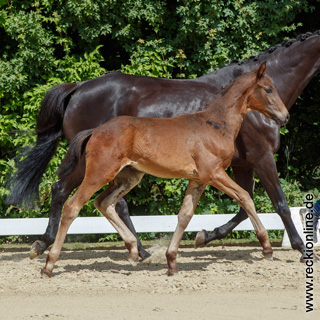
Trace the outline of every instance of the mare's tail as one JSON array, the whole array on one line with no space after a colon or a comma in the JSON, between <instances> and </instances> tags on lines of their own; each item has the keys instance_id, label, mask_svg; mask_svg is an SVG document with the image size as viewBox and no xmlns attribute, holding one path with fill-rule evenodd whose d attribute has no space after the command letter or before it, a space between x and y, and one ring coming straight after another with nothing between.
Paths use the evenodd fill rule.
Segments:
<instances>
[{"instance_id":1,"label":"mare's tail","mask_svg":"<svg viewBox=\"0 0 320 320\"><path fill-rule=\"evenodd\" d=\"M81 157L90 138L94 129L88 129L90 130L85 130L78 133L72 140L70 144L69 148L65 157L57 172L60 179L64 179L65 178L73 172Z\"/></svg>"},{"instance_id":2,"label":"mare's tail","mask_svg":"<svg viewBox=\"0 0 320 320\"><path fill-rule=\"evenodd\" d=\"M39 114L37 120L37 128L36 126L37 138L36 143L34 147L26 151L22 156L27 157L18 164L18 168L9 181L10 193L6 200L6 203L21 207L34 207L39 200L39 186L41 178L46 169L49 162L55 153L62 131L62 127L64 114L71 95L77 90L79 84L73 83L65 83L53 87L46 95L42 102Z\"/></svg>"}]
</instances>

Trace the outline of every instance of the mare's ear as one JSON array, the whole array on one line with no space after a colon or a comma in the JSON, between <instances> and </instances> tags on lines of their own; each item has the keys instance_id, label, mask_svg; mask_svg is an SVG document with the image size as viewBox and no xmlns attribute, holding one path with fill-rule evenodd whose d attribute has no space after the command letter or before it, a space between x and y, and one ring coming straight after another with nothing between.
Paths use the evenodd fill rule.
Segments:
<instances>
[{"instance_id":1,"label":"mare's ear","mask_svg":"<svg viewBox=\"0 0 320 320\"><path fill-rule=\"evenodd\" d=\"M264 73L266 69L266 62L267 61L263 62L261 66L259 68L257 72L257 78L260 79L264 76Z\"/></svg>"}]
</instances>

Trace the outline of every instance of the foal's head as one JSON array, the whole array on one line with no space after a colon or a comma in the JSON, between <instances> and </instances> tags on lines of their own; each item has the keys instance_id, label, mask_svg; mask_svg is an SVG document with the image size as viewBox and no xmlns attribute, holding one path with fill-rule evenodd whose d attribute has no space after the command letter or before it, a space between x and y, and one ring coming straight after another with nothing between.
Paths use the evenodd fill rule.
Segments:
<instances>
[{"instance_id":1,"label":"foal's head","mask_svg":"<svg viewBox=\"0 0 320 320\"><path fill-rule=\"evenodd\" d=\"M273 119L280 125L284 125L288 122L289 118L289 113L287 109L279 96L277 91L269 77L265 75L266 65L265 61L259 68L255 76L255 81L253 85L249 90L248 103L248 107L252 110L256 110L262 113L268 117Z\"/></svg>"}]
</instances>

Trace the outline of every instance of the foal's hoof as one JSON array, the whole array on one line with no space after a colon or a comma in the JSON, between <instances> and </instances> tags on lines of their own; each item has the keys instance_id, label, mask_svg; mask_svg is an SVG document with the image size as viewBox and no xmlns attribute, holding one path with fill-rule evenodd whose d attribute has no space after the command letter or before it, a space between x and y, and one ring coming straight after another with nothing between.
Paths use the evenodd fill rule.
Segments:
<instances>
[{"instance_id":1,"label":"foal's hoof","mask_svg":"<svg viewBox=\"0 0 320 320\"><path fill-rule=\"evenodd\" d=\"M29 258L32 259L33 259L43 254L47 247L47 245L42 241L38 240L33 243L29 254Z\"/></svg>"},{"instance_id":2,"label":"foal's hoof","mask_svg":"<svg viewBox=\"0 0 320 320\"><path fill-rule=\"evenodd\" d=\"M170 270L169 268L167 275L169 276L173 276L178 273L178 270Z\"/></svg>"},{"instance_id":3,"label":"foal's hoof","mask_svg":"<svg viewBox=\"0 0 320 320\"><path fill-rule=\"evenodd\" d=\"M44 278L51 278L52 274L52 271L49 271L44 268L42 268L41 271L41 277Z\"/></svg>"},{"instance_id":4,"label":"foal's hoof","mask_svg":"<svg viewBox=\"0 0 320 320\"><path fill-rule=\"evenodd\" d=\"M273 261L273 255L271 254L267 254L269 255L264 255L264 257L266 260Z\"/></svg>"},{"instance_id":5,"label":"foal's hoof","mask_svg":"<svg viewBox=\"0 0 320 320\"><path fill-rule=\"evenodd\" d=\"M139 258L137 257L129 256L128 259L129 263L133 266L135 267L135 265L136 267L139 261Z\"/></svg>"},{"instance_id":6,"label":"foal's hoof","mask_svg":"<svg viewBox=\"0 0 320 320\"><path fill-rule=\"evenodd\" d=\"M207 231L203 229L202 231L201 229L201 231L197 233L195 241L194 248L204 247L206 244L205 239L206 241Z\"/></svg>"},{"instance_id":7,"label":"foal's hoof","mask_svg":"<svg viewBox=\"0 0 320 320\"><path fill-rule=\"evenodd\" d=\"M263 251L262 253L265 259L271 261L273 260L273 253L272 248L270 252L270 250L263 250Z\"/></svg>"}]
</instances>

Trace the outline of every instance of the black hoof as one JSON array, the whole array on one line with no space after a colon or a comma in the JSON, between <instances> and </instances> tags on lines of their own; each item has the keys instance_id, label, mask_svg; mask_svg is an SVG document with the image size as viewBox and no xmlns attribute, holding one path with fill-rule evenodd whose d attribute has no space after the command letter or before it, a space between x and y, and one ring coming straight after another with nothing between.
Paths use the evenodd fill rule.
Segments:
<instances>
[{"instance_id":1,"label":"black hoof","mask_svg":"<svg viewBox=\"0 0 320 320\"><path fill-rule=\"evenodd\" d=\"M310 258L312 259L314 263L316 263L320 262L320 257L314 252L313 251L313 256ZM303 254L300 259L301 264L302 263L306 263L305 262L311 259L308 258L307 260L306 258Z\"/></svg>"},{"instance_id":2,"label":"black hoof","mask_svg":"<svg viewBox=\"0 0 320 320\"><path fill-rule=\"evenodd\" d=\"M143 249L144 250L139 250L139 255L141 259L140 261L142 262L149 258L150 256L151 258L151 254L145 250Z\"/></svg>"},{"instance_id":3,"label":"black hoof","mask_svg":"<svg viewBox=\"0 0 320 320\"><path fill-rule=\"evenodd\" d=\"M47 249L47 244L40 240L38 240L33 243L29 254L29 258L32 259L33 259L43 254L46 249Z\"/></svg>"},{"instance_id":4,"label":"black hoof","mask_svg":"<svg viewBox=\"0 0 320 320\"><path fill-rule=\"evenodd\" d=\"M194 248L204 247L206 244L206 240L207 234L208 234L206 230L201 230L201 231L197 233L195 241Z\"/></svg>"}]
</instances>

